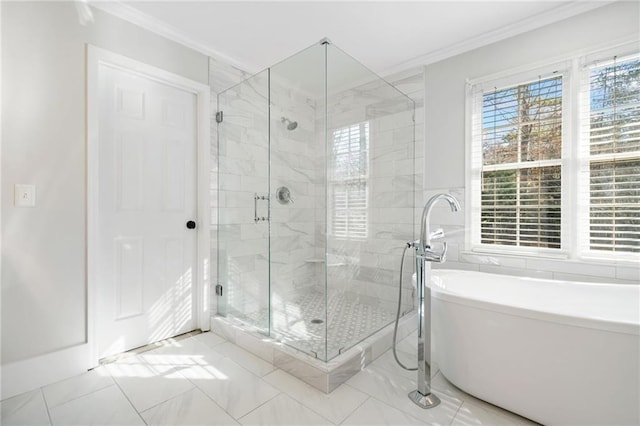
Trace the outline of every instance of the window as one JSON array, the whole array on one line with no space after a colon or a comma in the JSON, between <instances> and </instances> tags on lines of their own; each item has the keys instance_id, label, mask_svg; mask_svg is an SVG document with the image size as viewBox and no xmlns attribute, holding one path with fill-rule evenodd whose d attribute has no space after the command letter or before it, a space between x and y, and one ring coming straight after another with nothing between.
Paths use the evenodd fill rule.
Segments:
<instances>
[{"instance_id":1,"label":"window","mask_svg":"<svg viewBox=\"0 0 640 426\"><path fill-rule=\"evenodd\" d=\"M640 56L613 59L603 63L597 63L586 66L583 78L583 98L589 100L583 109L582 120L583 130L581 134L583 158L587 159L583 173L589 183L583 186L588 194L588 238L587 250L593 252L640 253Z\"/></svg>"},{"instance_id":2,"label":"window","mask_svg":"<svg viewBox=\"0 0 640 426\"><path fill-rule=\"evenodd\" d=\"M331 156L332 162L330 182L332 214L331 219L331 229L334 237L346 239L366 239L368 232L368 190L369 156L369 122L365 122L333 130L333 139Z\"/></svg>"},{"instance_id":3,"label":"window","mask_svg":"<svg viewBox=\"0 0 640 426\"><path fill-rule=\"evenodd\" d=\"M467 100L470 115L468 149L470 172L468 176L469 230L468 248L473 250L520 254L640 261L640 54L622 57L611 56L598 62L585 58L574 58L559 72L540 73L536 76L522 74L469 85Z\"/></svg>"},{"instance_id":4,"label":"window","mask_svg":"<svg viewBox=\"0 0 640 426\"><path fill-rule=\"evenodd\" d=\"M554 76L498 89L494 88L475 94L480 116L473 143L480 148L474 161L480 172L479 245L528 247L557 249L561 247L562 110L563 82L562 76Z\"/></svg>"}]
</instances>

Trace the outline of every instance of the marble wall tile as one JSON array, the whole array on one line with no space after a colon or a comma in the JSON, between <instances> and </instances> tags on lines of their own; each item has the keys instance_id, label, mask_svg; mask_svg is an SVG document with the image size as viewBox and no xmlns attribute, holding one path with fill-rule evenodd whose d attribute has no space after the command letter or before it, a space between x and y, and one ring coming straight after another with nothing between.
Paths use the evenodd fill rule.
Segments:
<instances>
[{"instance_id":1,"label":"marble wall tile","mask_svg":"<svg viewBox=\"0 0 640 426\"><path fill-rule=\"evenodd\" d=\"M213 93L217 94L229 88L250 77L250 74L216 58L211 57L209 60L209 84Z\"/></svg>"},{"instance_id":2,"label":"marble wall tile","mask_svg":"<svg viewBox=\"0 0 640 426\"><path fill-rule=\"evenodd\" d=\"M628 280L633 281L640 284L640 266L636 265L637 266L620 266L616 265L616 279Z\"/></svg>"},{"instance_id":3,"label":"marble wall tile","mask_svg":"<svg viewBox=\"0 0 640 426\"><path fill-rule=\"evenodd\" d=\"M480 272L494 273L496 274L511 275L525 277L529 277L549 279L553 279L554 275L552 272L528 270L529 269L502 266L486 264L480 264L478 268Z\"/></svg>"},{"instance_id":4,"label":"marble wall tile","mask_svg":"<svg viewBox=\"0 0 640 426\"><path fill-rule=\"evenodd\" d=\"M527 267L527 263L524 258L503 256L491 254L471 253L464 252L459 255L459 260L470 263L474 263L482 265L493 266L497 267L499 266L511 268L525 269ZM445 239L446 237L446 230L445 232Z\"/></svg>"},{"instance_id":5,"label":"marble wall tile","mask_svg":"<svg viewBox=\"0 0 640 426\"><path fill-rule=\"evenodd\" d=\"M398 90L416 100L424 98L424 69L422 66L418 66L411 69L383 77L388 82Z\"/></svg>"},{"instance_id":6,"label":"marble wall tile","mask_svg":"<svg viewBox=\"0 0 640 426\"><path fill-rule=\"evenodd\" d=\"M458 262L448 261L445 263L434 263L432 266L433 269L451 269L462 270L479 271L479 264L472 264L464 262Z\"/></svg>"},{"instance_id":7,"label":"marble wall tile","mask_svg":"<svg viewBox=\"0 0 640 426\"><path fill-rule=\"evenodd\" d=\"M528 270L529 269L550 271L556 273L578 273L582 275L587 275L605 278L610 277L615 277L615 266L600 264L585 264L582 262L553 260L549 259L533 259L529 258L526 262Z\"/></svg>"},{"instance_id":8,"label":"marble wall tile","mask_svg":"<svg viewBox=\"0 0 640 426\"><path fill-rule=\"evenodd\" d=\"M552 274L553 279L571 281L575 282L596 283L602 283L604 282L614 284L626 284L637 285L638 283L637 281L616 279L616 278L596 276L576 273L552 272L546 272L546 274ZM536 273L540 273L540 271L525 270L527 273L522 276L535 276ZM505 273L500 271L499 273Z\"/></svg>"}]
</instances>

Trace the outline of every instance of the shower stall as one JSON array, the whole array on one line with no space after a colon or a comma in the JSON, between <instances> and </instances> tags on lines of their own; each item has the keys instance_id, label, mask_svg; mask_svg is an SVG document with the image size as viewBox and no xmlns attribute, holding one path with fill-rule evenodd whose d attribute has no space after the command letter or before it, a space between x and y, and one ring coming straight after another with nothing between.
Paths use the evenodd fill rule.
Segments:
<instances>
[{"instance_id":1,"label":"shower stall","mask_svg":"<svg viewBox=\"0 0 640 426\"><path fill-rule=\"evenodd\" d=\"M217 289L218 314L324 361L328 361L394 321L396 316L400 263L403 247L414 238L414 157L414 102L327 40L322 41L218 94L218 284ZM414 309L414 294L411 283L412 261L407 259L401 312L406 313Z\"/></svg>"}]
</instances>

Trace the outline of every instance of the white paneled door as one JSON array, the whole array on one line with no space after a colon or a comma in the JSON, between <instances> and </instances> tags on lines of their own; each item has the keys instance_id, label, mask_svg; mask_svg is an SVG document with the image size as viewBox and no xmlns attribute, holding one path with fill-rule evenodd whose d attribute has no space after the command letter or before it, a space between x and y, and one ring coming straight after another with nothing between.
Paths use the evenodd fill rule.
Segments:
<instances>
[{"instance_id":1,"label":"white paneled door","mask_svg":"<svg viewBox=\"0 0 640 426\"><path fill-rule=\"evenodd\" d=\"M195 296L196 292L196 230L192 229L196 219L196 95L128 71L102 64L99 69L98 230L95 318L98 353L100 358L118 353L192 330L196 328Z\"/></svg>"}]
</instances>

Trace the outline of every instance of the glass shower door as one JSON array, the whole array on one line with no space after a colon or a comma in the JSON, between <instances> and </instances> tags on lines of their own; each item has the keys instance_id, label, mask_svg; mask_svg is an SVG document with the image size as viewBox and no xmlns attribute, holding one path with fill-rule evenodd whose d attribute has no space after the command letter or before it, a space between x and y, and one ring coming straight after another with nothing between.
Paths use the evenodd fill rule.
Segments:
<instances>
[{"instance_id":1,"label":"glass shower door","mask_svg":"<svg viewBox=\"0 0 640 426\"><path fill-rule=\"evenodd\" d=\"M270 317L269 290L269 128L269 91L268 69L218 95L218 251L218 281L222 294L218 299L218 314L239 320L262 333L269 334Z\"/></svg>"},{"instance_id":2,"label":"glass shower door","mask_svg":"<svg viewBox=\"0 0 640 426\"><path fill-rule=\"evenodd\" d=\"M242 321L259 331L322 360L329 361L395 320L400 261L405 242L414 240L415 149L414 142L415 125L413 101L333 45L324 41L296 54L218 95L218 109L223 115L218 127L218 283L223 289L218 301L218 314ZM402 311L409 312L415 305L411 288L411 268L404 268Z\"/></svg>"}]
</instances>

